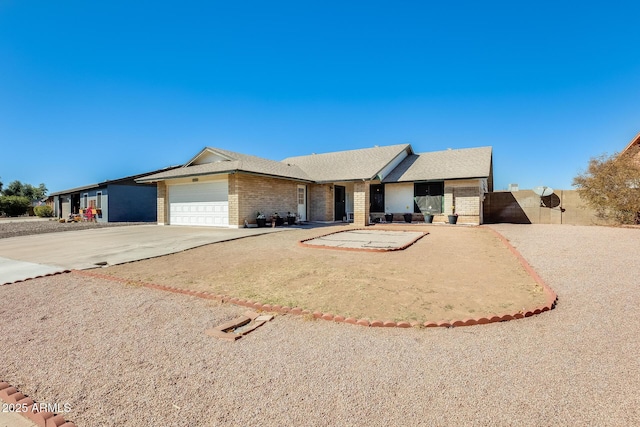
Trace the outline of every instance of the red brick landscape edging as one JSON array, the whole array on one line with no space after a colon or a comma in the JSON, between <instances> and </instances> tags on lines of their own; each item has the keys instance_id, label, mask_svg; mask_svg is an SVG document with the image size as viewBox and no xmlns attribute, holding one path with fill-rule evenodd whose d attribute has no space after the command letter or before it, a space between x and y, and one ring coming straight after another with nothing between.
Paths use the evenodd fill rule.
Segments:
<instances>
[{"instance_id":1,"label":"red brick landscape edging","mask_svg":"<svg viewBox=\"0 0 640 427\"><path fill-rule=\"evenodd\" d=\"M371 230L371 228L352 228L352 229L336 231L320 235L310 238L302 240L298 242L299 246L308 248L325 249L348 251L369 252L383 252L398 251L406 249L425 236L429 234L428 232L420 232L422 234L403 246L392 248L359 248L341 247L321 245L314 245L306 243L306 242L331 235L345 232L363 230ZM391 230L376 230L379 231L393 231Z\"/></svg>"},{"instance_id":2,"label":"red brick landscape edging","mask_svg":"<svg viewBox=\"0 0 640 427\"><path fill-rule=\"evenodd\" d=\"M32 399L24 395L8 383L0 380L0 399L10 405L15 405L21 411L15 411L33 422L40 427L76 427L75 423L66 421L62 415L46 411L37 411L38 404Z\"/></svg>"},{"instance_id":3,"label":"red brick landscape edging","mask_svg":"<svg viewBox=\"0 0 640 427\"><path fill-rule=\"evenodd\" d=\"M129 280L92 272L75 270L71 273L124 283L132 283L150 288L199 297L199 298L210 299L263 311L297 315L311 315L316 319L339 322L371 327L396 327L400 328L421 327L454 327L478 325L507 321L529 317L551 310L555 307L557 300L557 294L542 279L522 256L509 242L505 237L495 230L489 228L518 260L528 274L542 287L546 300L545 304L526 310L497 314L491 314L481 317L447 321L428 321L422 322L368 320L364 318L360 319L316 311L312 312L304 308L265 304L254 301L201 291L191 290L168 286Z\"/></svg>"}]
</instances>

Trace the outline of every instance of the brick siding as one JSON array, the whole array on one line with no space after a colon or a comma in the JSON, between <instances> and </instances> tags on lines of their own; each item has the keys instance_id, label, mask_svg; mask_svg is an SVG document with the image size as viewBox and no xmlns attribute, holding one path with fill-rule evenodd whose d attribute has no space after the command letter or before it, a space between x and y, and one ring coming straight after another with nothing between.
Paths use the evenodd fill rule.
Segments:
<instances>
[{"instance_id":1,"label":"brick siding","mask_svg":"<svg viewBox=\"0 0 640 427\"><path fill-rule=\"evenodd\" d=\"M257 212L263 213L268 219L276 212L282 217L286 216L288 212L297 213L297 187L299 183L295 181L238 173L229 176L229 225L243 227L245 223L255 224Z\"/></svg>"},{"instance_id":2,"label":"brick siding","mask_svg":"<svg viewBox=\"0 0 640 427\"><path fill-rule=\"evenodd\" d=\"M370 181L360 181L355 183L354 184L354 225L359 226L365 226L369 225L370 203Z\"/></svg>"},{"instance_id":3,"label":"brick siding","mask_svg":"<svg viewBox=\"0 0 640 427\"><path fill-rule=\"evenodd\" d=\"M157 220L158 224L165 224L168 222L166 217L167 209L166 210L167 196L166 186L165 182L157 182Z\"/></svg>"},{"instance_id":4,"label":"brick siding","mask_svg":"<svg viewBox=\"0 0 640 427\"><path fill-rule=\"evenodd\" d=\"M332 221L333 219L334 201L332 192L329 184L313 184L308 186L308 201L309 221Z\"/></svg>"}]
</instances>

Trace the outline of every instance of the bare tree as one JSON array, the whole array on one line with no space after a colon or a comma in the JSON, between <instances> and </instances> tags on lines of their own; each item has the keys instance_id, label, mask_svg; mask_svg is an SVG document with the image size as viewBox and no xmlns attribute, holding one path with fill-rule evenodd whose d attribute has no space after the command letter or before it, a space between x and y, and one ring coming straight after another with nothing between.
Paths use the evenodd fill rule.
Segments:
<instances>
[{"instance_id":1,"label":"bare tree","mask_svg":"<svg viewBox=\"0 0 640 427\"><path fill-rule=\"evenodd\" d=\"M640 147L635 147L622 154L615 154L611 156L603 155L590 159L587 170L574 178L573 184L577 189L581 197L590 207L594 209L598 217L624 224L640 224Z\"/></svg>"}]
</instances>

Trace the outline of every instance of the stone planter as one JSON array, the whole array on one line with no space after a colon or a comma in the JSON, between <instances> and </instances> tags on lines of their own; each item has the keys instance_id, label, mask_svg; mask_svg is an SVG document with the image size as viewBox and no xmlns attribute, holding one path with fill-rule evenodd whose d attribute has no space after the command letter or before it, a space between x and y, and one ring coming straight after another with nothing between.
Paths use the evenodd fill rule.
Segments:
<instances>
[{"instance_id":1,"label":"stone planter","mask_svg":"<svg viewBox=\"0 0 640 427\"><path fill-rule=\"evenodd\" d=\"M434 216L430 214L424 214L424 219L425 223L432 223L433 221Z\"/></svg>"},{"instance_id":2,"label":"stone planter","mask_svg":"<svg viewBox=\"0 0 640 427\"><path fill-rule=\"evenodd\" d=\"M412 222L412 219L413 215L408 213L403 215L405 222L410 223Z\"/></svg>"},{"instance_id":3,"label":"stone planter","mask_svg":"<svg viewBox=\"0 0 640 427\"><path fill-rule=\"evenodd\" d=\"M448 218L449 224L456 224L457 222L458 216L456 215L448 215Z\"/></svg>"},{"instance_id":4,"label":"stone planter","mask_svg":"<svg viewBox=\"0 0 640 427\"><path fill-rule=\"evenodd\" d=\"M391 223L393 220L393 214L385 214L385 220L387 223Z\"/></svg>"}]
</instances>

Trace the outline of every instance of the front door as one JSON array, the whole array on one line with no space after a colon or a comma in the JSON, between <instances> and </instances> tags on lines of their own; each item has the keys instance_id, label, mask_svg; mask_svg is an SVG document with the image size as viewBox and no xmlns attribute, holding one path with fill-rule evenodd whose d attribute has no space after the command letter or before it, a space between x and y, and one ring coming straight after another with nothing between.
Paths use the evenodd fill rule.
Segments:
<instances>
[{"instance_id":1,"label":"front door","mask_svg":"<svg viewBox=\"0 0 640 427\"><path fill-rule=\"evenodd\" d=\"M297 190L297 196L298 214L300 221L307 221L307 217L306 194L306 185L298 185Z\"/></svg>"},{"instance_id":2,"label":"front door","mask_svg":"<svg viewBox=\"0 0 640 427\"><path fill-rule=\"evenodd\" d=\"M75 214L79 214L80 208L80 195L79 193L77 194L72 194L70 197L71 203L70 201L71 210L70 214L71 213Z\"/></svg>"},{"instance_id":3,"label":"front door","mask_svg":"<svg viewBox=\"0 0 640 427\"><path fill-rule=\"evenodd\" d=\"M382 184L370 185L370 211L374 213L385 213L385 198L384 185Z\"/></svg>"},{"instance_id":4,"label":"front door","mask_svg":"<svg viewBox=\"0 0 640 427\"><path fill-rule=\"evenodd\" d=\"M334 212L334 221L342 221L346 216L346 201L345 203L346 188L343 186L334 186L335 191Z\"/></svg>"}]
</instances>

